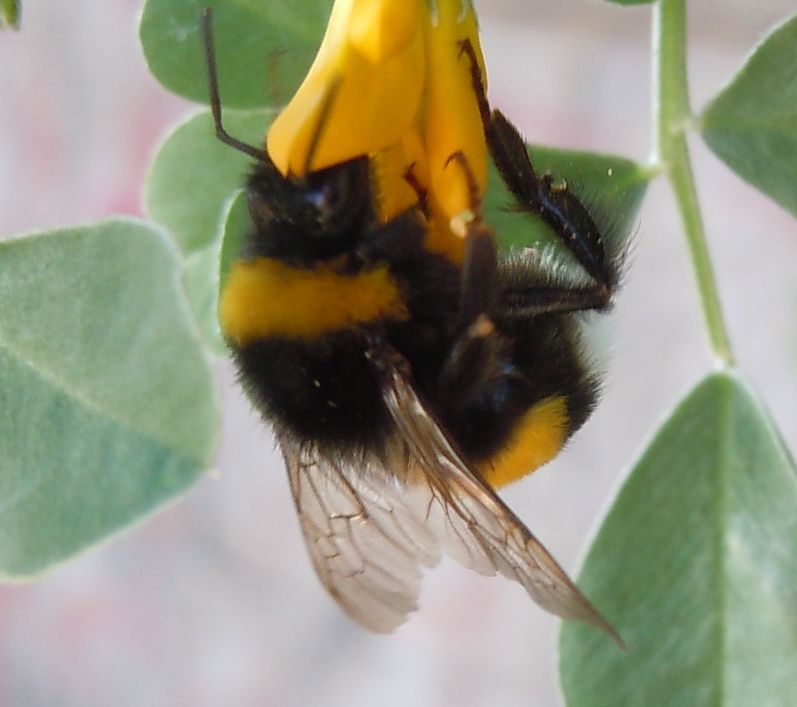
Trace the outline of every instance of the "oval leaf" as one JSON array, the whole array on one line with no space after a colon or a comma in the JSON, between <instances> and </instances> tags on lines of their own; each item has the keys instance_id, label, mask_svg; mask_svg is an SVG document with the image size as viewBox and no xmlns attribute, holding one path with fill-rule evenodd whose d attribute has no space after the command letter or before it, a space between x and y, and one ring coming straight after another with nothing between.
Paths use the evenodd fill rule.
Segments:
<instances>
[{"instance_id":1,"label":"oval leaf","mask_svg":"<svg viewBox=\"0 0 797 707\"><path fill-rule=\"evenodd\" d=\"M252 158L216 139L212 116L208 110L195 115L177 127L166 139L154 158L145 193L145 207L150 217L168 227L185 254L204 249L214 240L226 217L226 203L245 182ZM252 145L261 145L272 115L269 111L251 112L224 112L225 129L233 136Z\"/></svg>"},{"instance_id":2,"label":"oval leaf","mask_svg":"<svg viewBox=\"0 0 797 707\"><path fill-rule=\"evenodd\" d=\"M187 293L205 341L214 353L225 355L226 351L217 321L218 278L221 244L231 202L240 192L253 159L216 139L212 117L208 110L190 118L174 130L156 154L146 188L145 205L150 216L169 228L184 253L184 280ZM260 143L272 116L270 111L224 113L225 127L233 135L252 144Z\"/></svg>"},{"instance_id":3,"label":"oval leaf","mask_svg":"<svg viewBox=\"0 0 797 707\"><path fill-rule=\"evenodd\" d=\"M797 694L797 511L797 470L768 414L751 391L733 374L721 373L710 376L685 399L657 435L631 473L599 531L579 578L579 585L604 609L629 645L625 654L599 635L574 624L563 625L561 640L561 677L568 705L711 706L790 705Z\"/></svg>"},{"instance_id":4,"label":"oval leaf","mask_svg":"<svg viewBox=\"0 0 797 707\"><path fill-rule=\"evenodd\" d=\"M218 433L218 408L210 365L204 355L179 281L180 265L174 249L161 234L142 223L116 220L89 227L72 229L0 243L0 547L0 574L10 577L30 576L134 522L191 485L212 461Z\"/></svg>"},{"instance_id":5,"label":"oval leaf","mask_svg":"<svg viewBox=\"0 0 797 707\"><path fill-rule=\"evenodd\" d=\"M0 0L0 28L7 25L15 29L19 29L20 15L20 4L18 0Z\"/></svg>"},{"instance_id":6,"label":"oval leaf","mask_svg":"<svg viewBox=\"0 0 797 707\"><path fill-rule=\"evenodd\" d=\"M292 0L288 1L237 0L146 0L140 24L140 40L151 72L169 90L197 102L206 103L208 98L206 65L200 28L200 14L205 7L213 7L213 30L222 105L232 108L263 108L283 101L292 94L309 67L323 34L333 0Z\"/></svg>"},{"instance_id":7,"label":"oval leaf","mask_svg":"<svg viewBox=\"0 0 797 707\"><path fill-rule=\"evenodd\" d=\"M221 247L221 256L218 264L219 272L218 281L222 290L226 282L230 267L241 251L246 233L252 227L245 193L242 189L231 202L225 223Z\"/></svg>"},{"instance_id":8,"label":"oval leaf","mask_svg":"<svg viewBox=\"0 0 797 707\"><path fill-rule=\"evenodd\" d=\"M246 232L250 226L249 214L245 190L241 189L234 193L225 206L223 221L216 237L209 245L185 258L184 277L187 294L197 316L198 323L203 336L213 352L221 356L227 356L228 350L220 326L218 315L218 298L232 261L239 253Z\"/></svg>"},{"instance_id":9,"label":"oval leaf","mask_svg":"<svg viewBox=\"0 0 797 707\"><path fill-rule=\"evenodd\" d=\"M706 108L701 119L702 134L709 147L739 175L765 193L797 217L797 14L771 33L753 53L741 70L730 83Z\"/></svg>"},{"instance_id":10,"label":"oval leaf","mask_svg":"<svg viewBox=\"0 0 797 707\"><path fill-rule=\"evenodd\" d=\"M218 321L218 310L217 306L219 249L219 241L214 241L204 248L189 255L184 261L183 280L186 292L205 342L214 353L222 356L226 355L226 349L223 342Z\"/></svg>"}]
</instances>

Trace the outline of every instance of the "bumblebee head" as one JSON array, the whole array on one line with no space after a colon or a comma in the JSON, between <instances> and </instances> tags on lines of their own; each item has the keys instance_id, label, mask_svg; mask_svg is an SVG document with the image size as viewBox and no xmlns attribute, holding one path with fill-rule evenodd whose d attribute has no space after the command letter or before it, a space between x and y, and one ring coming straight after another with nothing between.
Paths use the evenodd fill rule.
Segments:
<instances>
[{"instance_id":1,"label":"bumblebee head","mask_svg":"<svg viewBox=\"0 0 797 707\"><path fill-rule=\"evenodd\" d=\"M288 264L307 266L354 251L370 226L377 222L372 197L369 160L365 155L320 170L310 171L318 143L341 82L331 81L321 102L320 115L310 141L302 176L284 175L277 167L266 149L248 144L229 134L223 126L211 26L211 8L204 8L201 17L210 103L216 135L222 142L256 160L247 182L247 194L252 226L246 236L240 255L243 260L252 260L263 257L284 261Z\"/></svg>"},{"instance_id":2,"label":"bumblebee head","mask_svg":"<svg viewBox=\"0 0 797 707\"><path fill-rule=\"evenodd\" d=\"M334 258L354 250L375 218L372 202L368 158L362 157L308 174L304 178L284 177L270 161L261 161L256 164L248 180L247 193L252 226L247 236L243 252L244 258L269 257L299 264L309 264Z\"/></svg>"}]
</instances>

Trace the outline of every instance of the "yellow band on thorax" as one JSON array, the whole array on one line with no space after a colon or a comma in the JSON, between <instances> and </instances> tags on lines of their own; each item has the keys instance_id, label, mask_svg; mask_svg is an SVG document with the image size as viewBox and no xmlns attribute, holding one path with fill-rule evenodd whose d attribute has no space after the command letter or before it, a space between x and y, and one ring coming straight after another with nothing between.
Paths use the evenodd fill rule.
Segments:
<instances>
[{"instance_id":1,"label":"yellow band on thorax","mask_svg":"<svg viewBox=\"0 0 797 707\"><path fill-rule=\"evenodd\" d=\"M234 344L243 345L259 339L275 336L294 338L315 338L333 332L385 319L400 320L408 316L401 294L387 267L382 266L352 274L341 273L332 263L310 268L295 267L271 258L258 258L251 261L238 260L232 267L220 299L220 323L225 334Z\"/></svg>"}]
</instances>

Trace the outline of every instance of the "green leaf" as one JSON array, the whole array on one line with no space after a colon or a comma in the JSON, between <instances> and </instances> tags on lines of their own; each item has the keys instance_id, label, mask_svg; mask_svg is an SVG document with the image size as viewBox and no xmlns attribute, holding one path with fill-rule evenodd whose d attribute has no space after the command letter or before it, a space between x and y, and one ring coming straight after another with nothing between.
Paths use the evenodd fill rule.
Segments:
<instances>
[{"instance_id":1,"label":"green leaf","mask_svg":"<svg viewBox=\"0 0 797 707\"><path fill-rule=\"evenodd\" d=\"M629 646L624 653L596 633L570 622L563 627L560 646L562 683L569 707L620 705L631 707L793 705L797 688L797 470L766 410L742 381L730 372L710 375L678 407L635 466L598 533L579 578L579 585L608 616Z\"/></svg>"},{"instance_id":2,"label":"green leaf","mask_svg":"<svg viewBox=\"0 0 797 707\"><path fill-rule=\"evenodd\" d=\"M194 252L185 258L183 269L183 280L186 293L195 315L198 326L205 342L216 355L225 356L226 352L218 321L218 279L219 243L214 241L202 249Z\"/></svg>"},{"instance_id":3,"label":"green leaf","mask_svg":"<svg viewBox=\"0 0 797 707\"><path fill-rule=\"evenodd\" d=\"M0 574L11 578L33 575L136 521L191 485L212 461L219 429L217 395L209 363L204 355L180 283L180 263L172 245L159 232L140 222L113 220L94 226L53 232L0 243Z\"/></svg>"},{"instance_id":4,"label":"green leaf","mask_svg":"<svg viewBox=\"0 0 797 707\"><path fill-rule=\"evenodd\" d=\"M213 241L226 216L225 203L244 184L253 159L216 139L212 117L209 111L202 111L180 125L169 136L156 154L146 187L145 207L149 216L167 227L175 237L183 252L187 254L203 249ZM261 145L273 114L269 111L251 112L225 112L224 121L227 131L240 140L255 145Z\"/></svg>"},{"instance_id":5,"label":"green leaf","mask_svg":"<svg viewBox=\"0 0 797 707\"><path fill-rule=\"evenodd\" d=\"M637 213L653 173L642 166L621 157L535 146L528 147L535 169L539 175L548 173L558 179L563 177L572 191L590 211L598 226L604 230L604 235L619 246L634 227ZM500 248L504 250L519 247L539 246L560 241L537 216L517 211L516 202L491 162L488 190L484 206L487 220L496 231Z\"/></svg>"},{"instance_id":6,"label":"green leaf","mask_svg":"<svg viewBox=\"0 0 797 707\"><path fill-rule=\"evenodd\" d=\"M18 0L0 0L0 28L7 25L15 29L19 28L21 4Z\"/></svg>"},{"instance_id":7,"label":"green leaf","mask_svg":"<svg viewBox=\"0 0 797 707\"><path fill-rule=\"evenodd\" d=\"M245 234L250 227L250 220L245 190L240 189L229 198L225 208L225 215L217 236L209 245L186 258L184 269L184 279L189 299L196 313L200 329L213 352L221 356L227 356L228 350L219 324L218 299L233 260L240 252Z\"/></svg>"},{"instance_id":8,"label":"green leaf","mask_svg":"<svg viewBox=\"0 0 797 707\"><path fill-rule=\"evenodd\" d=\"M226 283L233 261L239 256L247 231L252 227L245 189L240 191L229 200L225 220L220 233L214 260L210 264L214 269L214 276L215 286L212 292L213 304L213 316L214 334L216 338L213 349L222 355L227 355L229 352L220 327L218 307L219 299Z\"/></svg>"},{"instance_id":9,"label":"green leaf","mask_svg":"<svg viewBox=\"0 0 797 707\"><path fill-rule=\"evenodd\" d=\"M703 137L711 149L740 176L768 195L784 208L797 216L797 14L776 29L759 45L733 80L705 109L701 121Z\"/></svg>"},{"instance_id":10,"label":"green leaf","mask_svg":"<svg viewBox=\"0 0 797 707\"><path fill-rule=\"evenodd\" d=\"M251 225L246 196L242 190L231 202L224 228L221 249L221 256L218 264L219 268L218 280L220 284L220 291L224 287L232 264L239 254L243 245L244 238Z\"/></svg>"},{"instance_id":11,"label":"green leaf","mask_svg":"<svg viewBox=\"0 0 797 707\"><path fill-rule=\"evenodd\" d=\"M184 253L184 280L187 293L205 341L215 354L226 355L226 348L218 326L217 311L219 260L222 241L232 201L241 190L251 166L252 158L219 141L215 135L212 117L206 110L190 118L174 130L156 154L146 189L145 202L149 216L168 227ZM225 127L235 136L252 144L260 143L272 116L271 111L233 112L225 113Z\"/></svg>"},{"instance_id":12,"label":"green leaf","mask_svg":"<svg viewBox=\"0 0 797 707\"><path fill-rule=\"evenodd\" d=\"M294 90L306 72L320 43L332 5L332 0L301 0L279 1L249 0L146 0L140 24L140 38L151 73L169 90L197 102L206 103L208 99L207 76L200 22L202 8L213 7L212 23L222 106L232 108L263 108L285 100Z\"/></svg>"}]
</instances>

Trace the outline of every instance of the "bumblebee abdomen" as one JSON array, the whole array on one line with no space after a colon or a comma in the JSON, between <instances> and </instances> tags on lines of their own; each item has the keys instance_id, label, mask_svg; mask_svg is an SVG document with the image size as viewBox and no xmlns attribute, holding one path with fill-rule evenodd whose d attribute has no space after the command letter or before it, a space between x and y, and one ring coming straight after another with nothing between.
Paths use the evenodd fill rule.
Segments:
<instances>
[{"instance_id":1,"label":"bumblebee abdomen","mask_svg":"<svg viewBox=\"0 0 797 707\"><path fill-rule=\"evenodd\" d=\"M380 447L394 430L382 397L381 374L367 356L369 333L395 346L406 356L414 372L425 378L435 378L450 346L451 326L459 295L459 270L444 259L421 250L390 264L386 259L353 272L337 260L299 266L275 258L259 257L235 261L220 300L221 324L234 356L242 384L253 403L268 422L302 440L311 441L342 452Z\"/></svg>"},{"instance_id":2,"label":"bumblebee abdomen","mask_svg":"<svg viewBox=\"0 0 797 707\"><path fill-rule=\"evenodd\" d=\"M494 487L502 486L532 472L555 457L572 433L578 429L590 413L597 396L596 377L583 359L576 321L568 315L561 314L516 318L496 314L493 321L485 317L483 326L477 325L453 347L444 368L435 402L441 420L487 483Z\"/></svg>"},{"instance_id":3,"label":"bumblebee abdomen","mask_svg":"<svg viewBox=\"0 0 797 707\"><path fill-rule=\"evenodd\" d=\"M384 438L388 424L377 375L367 360L365 331L408 317L401 291L385 263L349 273L342 261L327 261L309 265L295 265L275 258L259 257L235 261L220 300L221 325L234 355L242 385L263 417L278 428L290 430L297 438L342 447L374 445Z\"/></svg>"},{"instance_id":4,"label":"bumblebee abdomen","mask_svg":"<svg viewBox=\"0 0 797 707\"><path fill-rule=\"evenodd\" d=\"M234 355L242 383L253 403L265 418L278 428L287 429L297 438L320 443L332 448L377 447L383 442L390 428L389 416L382 399L380 381L366 356L366 344L362 334L355 331L344 331L313 340L300 340L276 337L259 340L234 349Z\"/></svg>"},{"instance_id":5,"label":"bumblebee abdomen","mask_svg":"<svg viewBox=\"0 0 797 707\"><path fill-rule=\"evenodd\" d=\"M498 488L529 474L555 457L561 449L569 434L569 422L567 399L560 394L540 400L532 406L519 418L515 418L512 430L506 437L502 446L489 457L478 464L479 473L491 487Z\"/></svg>"}]
</instances>

